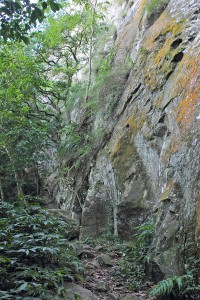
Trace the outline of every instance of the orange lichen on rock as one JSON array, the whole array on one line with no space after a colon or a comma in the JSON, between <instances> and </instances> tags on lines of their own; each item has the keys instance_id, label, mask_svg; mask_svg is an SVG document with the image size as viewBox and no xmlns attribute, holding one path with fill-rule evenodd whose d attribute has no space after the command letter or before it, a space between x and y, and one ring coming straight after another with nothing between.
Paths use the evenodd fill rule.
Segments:
<instances>
[{"instance_id":1,"label":"orange lichen on rock","mask_svg":"<svg viewBox=\"0 0 200 300\"><path fill-rule=\"evenodd\" d=\"M156 68L160 67L162 65L163 61L167 55L169 53L171 44L173 40L173 38L171 37L169 38L168 38L163 46L157 53L154 58L153 63Z\"/></svg>"},{"instance_id":2,"label":"orange lichen on rock","mask_svg":"<svg viewBox=\"0 0 200 300\"><path fill-rule=\"evenodd\" d=\"M179 49L178 47L175 49L171 47L172 44L177 38L181 33L186 23L183 21L176 22L178 21L174 18L170 17L169 13L165 10L158 19L148 31L144 41L143 47L147 50L148 55L147 55L144 69L145 83L152 90L156 89L160 85L164 83L161 81L169 75L173 69L173 65L172 61L174 56L178 53Z\"/></svg>"},{"instance_id":3,"label":"orange lichen on rock","mask_svg":"<svg viewBox=\"0 0 200 300\"><path fill-rule=\"evenodd\" d=\"M179 22L178 23L176 18L171 18L167 10L165 10L158 19L149 30L147 35L145 39L144 46L147 50L153 50L155 47L155 45L159 39L160 35L161 36L165 37L166 41L168 39L167 35L174 36L174 37L180 34L182 30L185 25L185 23L183 20Z\"/></svg>"},{"instance_id":4,"label":"orange lichen on rock","mask_svg":"<svg viewBox=\"0 0 200 300\"><path fill-rule=\"evenodd\" d=\"M125 123L126 128L128 126L132 128L132 129L136 129L137 128L137 124L136 119L134 115L133 115L129 117Z\"/></svg>"},{"instance_id":5,"label":"orange lichen on rock","mask_svg":"<svg viewBox=\"0 0 200 300\"><path fill-rule=\"evenodd\" d=\"M145 85L150 86L152 90L156 88L157 86L156 73L156 69L151 60L151 59L147 58L147 59L144 70L144 79Z\"/></svg>"},{"instance_id":6,"label":"orange lichen on rock","mask_svg":"<svg viewBox=\"0 0 200 300\"><path fill-rule=\"evenodd\" d=\"M130 137L133 132L137 129L137 124L136 119L134 115L133 115L128 118L125 123L124 128L127 128L129 132L126 132L122 134L122 135L116 143L113 148L111 152L111 159L112 159L116 158L122 151L122 147L124 152L124 146L130 141Z\"/></svg>"},{"instance_id":7,"label":"orange lichen on rock","mask_svg":"<svg viewBox=\"0 0 200 300\"><path fill-rule=\"evenodd\" d=\"M110 156L111 154L111 159L114 159L118 154L119 152L120 154L121 144L119 139L114 146L112 150Z\"/></svg>"},{"instance_id":8,"label":"orange lichen on rock","mask_svg":"<svg viewBox=\"0 0 200 300\"><path fill-rule=\"evenodd\" d=\"M140 113L138 112L136 116L135 114L129 117L125 123L125 128L130 128L130 131L129 129L130 134L133 134L140 130L144 124L144 123L147 118L147 117L140 112Z\"/></svg>"},{"instance_id":9,"label":"orange lichen on rock","mask_svg":"<svg viewBox=\"0 0 200 300\"><path fill-rule=\"evenodd\" d=\"M182 32L183 28L185 25L185 20L184 20L177 22L177 19L175 18L172 19L171 18L167 24L167 26L165 26L161 32L161 34L167 34L165 33L170 32L175 36L176 36L180 33Z\"/></svg>"},{"instance_id":10,"label":"orange lichen on rock","mask_svg":"<svg viewBox=\"0 0 200 300\"><path fill-rule=\"evenodd\" d=\"M198 86L192 91L190 91L186 93L185 97L180 103L177 109L177 121L179 124L180 122L182 126L189 127L193 121L193 116L196 109L199 97L199 86Z\"/></svg>"},{"instance_id":11,"label":"orange lichen on rock","mask_svg":"<svg viewBox=\"0 0 200 300\"><path fill-rule=\"evenodd\" d=\"M121 187L122 190L123 188L123 183L126 177L127 170L131 164L135 159L136 153L136 151L133 145L130 144L130 136L124 135L117 143L114 148L112 152L111 151L111 156L110 156L112 164L116 171L118 175L119 183Z\"/></svg>"},{"instance_id":12,"label":"orange lichen on rock","mask_svg":"<svg viewBox=\"0 0 200 300\"><path fill-rule=\"evenodd\" d=\"M166 10L165 10L154 24L149 28L148 33L145 40L144 45L144 47L150 50L152 50L152 48L154 45L155 40L156 40L161 33L162 29L163 31L163 26L165 26L166 21L168 25L169 17L169 15Z\"/></svg>"},{"instance_id":13,"label":"orange lichen on rock","mask_svg":"<svg viewBox=\"0 0 200 300\"><path fill-rule=\"evenodd\" d=\"M178 80L176 83L176 88L174 92L174 97L182 92L182 98L178 106L175 111L177 116L176 119L182 128L186 128L190 127L193 121L194 114L196 111L197 105L199 101L200 94L200 90L199 73L198 66L200 58L200 55L195 53L193 51L186 53L178 68Z\"/></svg>"},{"instance_id":14,"label":"orange lichen on rock","mask_svg":"<svg viewBox=\"0 0 200 300\"><path fill-rule=\"evenodd\" d=\"M118 174L119 182L123 190L123 183L126 177L126 173L128 168L129 168L133 161L137 161L137 151L134 145L134 137L137 133L142 127L144 123L144 116L142 115L136 114L138 115L132 114L124 123L124 125L122 129L123 130L123 134L121 135L116 143L113 147L110 154L110 158L113 166Z\"/></svg>"},{"instance_id":15,"label":"orange lichen on rock","mask_svg":"<svg viewBox=\"0 0 200 300\"><path fill-rule=\"evenodd\" d=\"M156 99L155 100L155 104L154 104L156 108L160 108L162 103L163 97L163 95L161 95Z\"/></svg>"}]
</instances>

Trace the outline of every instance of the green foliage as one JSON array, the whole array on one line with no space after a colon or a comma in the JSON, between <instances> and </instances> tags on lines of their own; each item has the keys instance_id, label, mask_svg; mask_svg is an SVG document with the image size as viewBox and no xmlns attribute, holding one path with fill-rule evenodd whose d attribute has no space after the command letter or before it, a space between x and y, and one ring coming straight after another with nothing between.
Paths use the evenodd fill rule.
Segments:
<instances>
[{"instance_id":1,"label":"green foliage","mask_svg":"<svg viewBox=\"0 0 200 300\"><path fill-rule=\"evenodd\" d=\"M58 149L60 158L61 157L66 156L68 161L69 162L73 162L77 168L82 161L82 160L86 158L91 152L92 151L93 139L91 132L87 131L84 131L84 128L81 128L78 124L74 123L69 124L71 125L67 125L63 128L62 133L62 141L61 141L59 149Z\"/></svg>"},{"instance_id":2,"label":"green foliage","mask_svg":"<svg viewBox=\"0 0 200 300\"><path fill-rule=\"evenodd\" d=\"M1 219L0 224L0 259L1 263L0 272L0 293L1 299L48 299L63 299L65 289L63 283L79 276L82 271L82 267L67 239L67 237L72 225L68 224L62 219L51 215L45 210L38 206L32 206L27 210L12 204L0 202L0 215Z\"/></svg>"},{"instance_id":3,"label":"green foliage","mask_svg":"<svg viewBox=\"0 0 200 300\"><path fill-rule=\"evenodd\" d=\"M139 248L140 247L144 249L147 249L151 241L154 231L154 220L152 219L135 228L137 231L136 235L135 233L136 240L136 244Z\"/></svg>"},{"instance_id":4,"label":"green foliage","mask_svg":"<svg viewBox=\"0 0 200 300\"><path fill-rule=\"evenodd\" d=\"M154 230L154 224L153 220L150 220L136 228L137 232L134 237L135 240L134 243L125 243L120 246L120 251L122 251L122 258L118 266L114 269L113 275L119 279L123 279L126 283L127 288L137 290L143 286L145 281L145 265L149 262L148 251L153 236Z\"/></svg>"},{"instance_id":5,"label":"green foliage","mask_svg":"<svg viewBox=\"0 0 200 300\"><path fill-rule=\"evenodd\" d=\"M135 248L133 244L126 243L126 244L121 245L120 249L122 257L118 264L113 271L112 275L121 281L121 280L125 282L125 286L129 289L132 290L136 290L140 287L142 286L144 275L144 268L141 268L141 264L137 262L135 258Z\"/></svg>"},{"instance_id":6,"label":"green foliage","mask_svg":"<svg viewBox=\"0 0 200 300\"><path fill-rule=\"evenodd\" d=\"M55 0L38 0L37 4L30 1L24 0L18 0L16 1L12 0L6 1L8 0L0 0L0 20L1 18L0 27L0 35L6 43L10 39L19 41L23 41L27 44L29 40L27 36L27 32L31 29L32 25L36 25L36 21L43 22L45 15L45 10L49 7L54 12L58 11L61 7L59 3Z\"/></svg>"},{"instance_id":7,"label":"green foliage","mask_svg":"<svg viewBox=\"0 0 200 300\"><path fill-rule=\"evenodd\" d=\"M24 183L23 180L23 174L25 169L36 168L38 159L42 159L42 149L48 148L49 140L49 136L54 128L55 118L50 107L45 104L42 100L41 91L46 89L48 85L48 81L41 75L43 70L42 66L36 63L36 59L33 53L29 52L24 46L17 44L9 43L0 49L0 78L1 82L0 95L0 162L1 160L0 175L1 181L4 192L11 186L15 184L22 187Z\"/></svg>"},{"instance_id":8,"label":"green foliage","mask_svg":"<svg viewBox=\"0 0 200 300\"><path fill-rule=\"evenodd\" d=\"M77 165L91 153L96 136L89 125L83 128L70 125L70 111L77 105L84 101L86 90L86 81L78 78L80 70L88 63L89 39L91 32L91 21L94 25L94 39L99 25L102 21L102 15L96 12L94 20L91 19L92 9L88 1L81 1L75 0L72 7L63 2L63 11L59 11L56 15L49 17L45 27L41 32L33 32L29 46L12 43L2 46L0 52L0 78L1 82L0 95L0 159L1 163L0 172L0 178L1 198L9 198L16 197L16 192L21 197L29 185L27 178L27 172L37 174L37 181L42 169L44 159L47 160L47 150L49 146L58 147L59 159L66 159L67 155L69 161L74 160ZM96 106L95 101L88 101L85 106L82 104L86 119L93 112ZM63 107L68 115L67 120L63 120ZM48 5L54 10L54 1L48 1ZM38 167L38 160L41 165ZM36 182L33 178L32 182ZM12 195L9 191L13 191Z\"/></svg>"},{"instance_id":9,"label":"green foliage","mask_svg":"<svg viewBox=\"0 0 200 300\"><path fill-rule=\"evenodd\" d=\"M191 297L191 299L196 299L194 294L194 298L193 298L192 294L198 291L200 291L200 286L195 283L194 278L192 274L186 274L186 275L170 277L159 282L155 288L154 287L150 293L150 296L170 295L172 294L177 297L175 298L177 299L181 299L187 295Z\"/></svg>"},{"instance_id":10,"label":"green foliage","mask_svg":"<svg viewBox=\"0 0 200 300\"><path fill-rule=\"evenodd\" d=\"M122 95L123 90L125 83L127 79L127 74L129 74L130 68L130 64L124 64L124 66L119 69L117 66L113 67L113 63L116 52L114 48L110 50L109 54L98 62L95 67L96 69L96 73L93 79L89 95L89 102L92 103L92 108L90 112L90 115L96 114L100 112L102 114L101 118L103 128L106 124L106 121L111 117ZM103 131L106 131L105 127Z\"/></svg>"},{"instance_id":11,"label":"green foliage","mask_svg":"<svg viewBox=\"0 0 200 300\"><path fill-rule=\"evenodd\" d=\"M116 2L118 5L122 5L124 1L125 0L116 0Z\"/></svg>"},{"instance_id":12,"label":"green foliage","mask_svg":"<svg viewBox=\"0 0 200 300\"><path fill-rule=\"evenodd\" d=\"M168 0L149 0L149 1L146 6L146 9L148 13L150 13L154 11L159 7L168 3Z\"/></svg>"},{"instance_id":13,"label":"green foliage","mask_svg":"<svg viewBox=\"0 0 200 300\"><path fill-rule=\"evenodd\" d=\"M117 263L117 264L112 270L110 275L117 281L123 282L126 287L131 290L138 290L145 286L145 265L149 263L149 258L147 255L154 231L154 224L153 220L149 220L144 224L136 228L137 232L134 236L134 241L128 242L122 242L115 236L109 231L105 232L97 239L90 237L86 238L84 242L93 246L100 244L105 246L108 252L116 252L121 258Z\"/></svg>"},{"instance_id":14,"label":"green foliage","mask_svg":"<svg viewBox=\"0 0 200 300\"><path fill-rule=\"evenodd\" d=\"M159 282L155 288L150 292L150 296L168 295L170 295L171 294L173 290L177 289L179 290L182 288L184 280L188 277L185 276L173 276Z\"/></svg>"},{"instance_id":15,"label":"green foliage","mask_svg":"<svg viewBox=\"0 0 200 300\"><path fill-rule=\"evenodd\" d=\"M183 275L170 277L161 281L154 287L150 293L150 296L157 296L155 297L162 295L172 295L177 299L189 299L195 299L195 300L199 299L200 290L199 277L199 271L200 259L195 256L197 255L190 255L187 259L185 264L184 267ZM190 248L194 246L194 244L192 243L187 243L187 248L186 252L190 252Z\"/></svg>"}]
</instances>

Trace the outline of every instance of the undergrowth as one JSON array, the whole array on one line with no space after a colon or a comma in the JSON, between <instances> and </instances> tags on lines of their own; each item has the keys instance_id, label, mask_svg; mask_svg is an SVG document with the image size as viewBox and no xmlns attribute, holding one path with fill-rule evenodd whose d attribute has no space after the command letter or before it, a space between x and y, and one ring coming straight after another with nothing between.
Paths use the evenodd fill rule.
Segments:
<instances>
[{"instance_id":1,"label":"undergrowth","mask_svg":"<svg viewBox=\"0 0 200 300\"><path fill-rule=\"evenodd\" d=\"M121 259L119 259L116 266L112 270L110 275L120 282L123 282L126 288L137 291L145 286L145 265L149 263L148 251L152 238L154 231L154 220L152 219L139 226L135 228L136 233L133 237L132 241L128 242L123 242L118 238L114 236L109 232L104 233L100 238L96 239L88 237L84 242L93 246L100 244L104 244L109 252L117 252Z\"/></svg>"},{"instance_id":2,"label":"undergrowth","mask_svg":"<svg viewBox=\"0 0 200 300\"><path fill-rule=\"evenodd\" d=\"M154 287L150 293L150 296L158 297L161 296L168 296L166 295L173 297L173 299L181 299L179 300L188 299L193 299L195 300L200 299L200 284L198 283L200 279L198 276L199 271L200 259L199 259L194 256L190 256L187 260L186 264L184 266L184 274L179 276L173 276L165 279L161 281Z\"/></svg>"},{"instance_id":3,"label":"undergrowth","mask_svg":"<svg viewBox=\"0 0 200 300\"><path fill-rule=\"evenodd\" d=\"M148 265L151 266L152 260L150 256L150 245L151 245L154 233L154 223L153 219L135 228L137 231L131 242L121 242L119 238L115 237L109 232L103 234L99 239L87 238L84 242L94 246L99 244L105 246L108 252L116 252L120 258L116 263L116 265L110 272L111 276L115 278L117 282L122 282L126 288L136 291L143 289L145 290L149 289L150 282L146 282L147 276ZM185 254L184 263L185 261L183 275L176 276L172 276L161 281L150 291L149 296L152 299L165 299L188 300L186 299L196 300L200 299L200 283L199 272L200 260L198 256L198 252L194 251L195 245L193 244L187 245L187 249L184 249ZM193 252L197 253L192 255Z\"/></svg>"},{"instance_id":4,"label":"undergrowth","mask_svg":"<svg viewBox=\"0 0 200 300\"><path fill-rule=\"evenodd\" d=\"M145 285L145 265L149 262L150 258L148 256L148 251L152 238L154 230L154 223L153 219L152 219L139 226L135 228L137 232L136 233L133 238L134 242L130 243L122 244L122 252L123 250L122 258L118 265L114 271L114 276L121 278L126 282L126 287L132 290L137 290L141 288Z\"/></svg>"},{"instance_id":5,"label":"undergrowth","mask_svg":"<svg viewBox=\"0 0 200 300\"><path fill-rule=\"evenodd\" d=\"M82 266L67 238L67 234L70 230L69 225L62 219L51 214L37 205L25 209L14 204L10 204L2 201L0 203L0 283L0 299L14 299L18 300L23 299L64 299L65 287L65 282L77 279L81 276L82 270Z\"/></svg>"}]
</instances>

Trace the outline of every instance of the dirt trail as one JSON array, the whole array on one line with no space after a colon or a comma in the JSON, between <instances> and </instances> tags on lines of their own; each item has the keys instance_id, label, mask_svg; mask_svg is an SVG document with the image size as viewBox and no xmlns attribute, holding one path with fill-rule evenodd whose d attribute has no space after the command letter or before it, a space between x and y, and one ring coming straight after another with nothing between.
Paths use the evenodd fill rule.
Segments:
<instances>
[{"instance_id":1,"label":"dirt trail","mask_svg":"<svg viewBox=\"0 0 200 300\"><path fill-rule=\"evenodd\" d=\"M151 300L148 296L149 289L147 286L146 290L136 292L131 290L127 289L126 285L126 281L121 278L124 276L117 277L115 273L116 271L116 267L120 262L122 258L122 253L115 251L110 252L106 245L102 245L92 246L85 245L81 251L80 251L79 255L85 267L85 275L83 283L81 285L85 288L90 290L96 295L99 300L135 300Z\"/></svg>"}]
</instances>

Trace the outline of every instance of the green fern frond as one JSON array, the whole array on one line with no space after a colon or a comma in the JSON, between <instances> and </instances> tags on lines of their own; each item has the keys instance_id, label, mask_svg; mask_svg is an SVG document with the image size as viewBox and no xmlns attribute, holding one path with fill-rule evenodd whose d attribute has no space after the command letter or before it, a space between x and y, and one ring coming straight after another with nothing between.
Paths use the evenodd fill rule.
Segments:
<instances>
[{"instance_id":1,"label":"green fern frond","mask_svg":"<svg viewBox=\"0 0 200 300\"><path fill-rule=\"evenodd\" d=\"M188 294L189 292L193 292L200 291L200 285L196 285L198 286L190 286L186 288L183 292L183 294Z\"/></svg>"},{"instance_id":2,"label":"green fern frond","mask_svg":"<svg viewBox=\"0 0 200 300\"><path fill-rule=\"evenodd\" d=\"M183 284L183 277L185 276L176 276L174 279L174 281L177 285L179 290L182 288Z\"/></svg>"},{"instance_id":3,"label":"green fern frond","mask_svg":"<svg viewBox=\"0 0 200 300\"><path fill-rule=\"evenodd\" d=\"M184 283L186 283L188 279L191 279L191 276L189 275L184 275L180 276L174 276L166 279L159 282L155 288L150 292L150 296L168 295L177 287L180 292L183 287Z\"/></svg>"},{"instance_id":4,"label":"green fern frond","mask_svg":"<svg viewBox=\"0 0 200 300\"><path fill-rule=\"evenodd\" d=\"M174 277L170 278L168 278L159 282L155 288L150 292L150 296L168 295L171 293L175 285L174 281Z\"/></svg>"}]
</instances>

